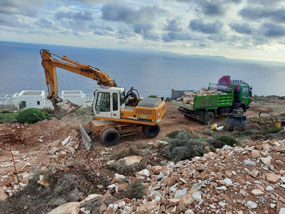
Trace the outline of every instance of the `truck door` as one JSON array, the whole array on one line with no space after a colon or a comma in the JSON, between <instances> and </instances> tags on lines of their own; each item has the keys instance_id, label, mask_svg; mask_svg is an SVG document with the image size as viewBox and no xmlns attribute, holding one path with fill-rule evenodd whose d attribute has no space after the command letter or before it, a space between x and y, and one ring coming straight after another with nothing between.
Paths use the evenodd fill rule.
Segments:
<instances>
[{"instance_id":1,"label":"truck door","mask_svg":"<svg viewBox=\"0 0 285 214\"><path fill-rule=\"evenodd\" d=\"M96 116L105 117L111 118L111 99L110 92L106 92L100 91L98 93L98 90L95 96L95 101L94 113Z\"/></svg>"},{"instance_id":2,"label":"truck door","mask_svg":"<svg viewBox=\"0 0 285 214\"><path fill-rule=\"evenodd\" d=\"M112 118L118 118L119 120L120 116L120 99L119 99L120 97L118 93L112 93L112 105L111 112Z\"/></svg>"},{"instance_id":3,"label":"truck door","mask_svg":"<svg viewBox=\"0 0 285 214\"><path fill-rule=\"evenodd\" d=\"M243 86L241 90L242 90L242 101L247 105L249 105L250 101L250 90L248 86Z\"/></svg>"}]
</instances>

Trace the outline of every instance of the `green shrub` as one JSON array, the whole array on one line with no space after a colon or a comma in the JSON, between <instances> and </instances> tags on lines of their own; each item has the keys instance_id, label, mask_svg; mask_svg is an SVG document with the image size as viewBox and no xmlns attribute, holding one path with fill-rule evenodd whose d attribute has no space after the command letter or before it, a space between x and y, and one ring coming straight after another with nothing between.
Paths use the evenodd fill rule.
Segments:
<instances>
[{"instance_id":1,"label":"green shrub","mask_svg":"<svg viewBox=\"0 0 285 214\"><path fill-rule=\"evenodd\" d=\"M32 124L45 119L45 114L38 109L32 108L30 108L18 113L16 117L16 120L21 123L27 123Z\"/></svg>"},{"instance_id":2,"label":"green shrub","mask_svg":"<svg viewBox=\"0 0 285 214\"><path fill-rule=\"evenodd\" d=\"M169 97L165 98L166 103L167 102L170 102L172 100L170 99L172 98Z\"/></svg>"},{"instance_id":3,"label":"green shrub","mask_svg":"<svg viewBox=\"0 0 285 214\"><path fill-rule=\"evenodd\" d=\"M147 96L150 98L157 98L157 95L151 95Z\"/></svg>"},{"instance_id":4,"label":"green shrub","mask_svg":"<svg viewBox=\"0 0 285 214\"><path fill-rule=\"evenodd\" d=\"M54 110L52 109L45 108L41 110L43 113L46 119L49 119L54 116Z\"/></svg>"},{"instance_id":5,"label":"green shrub","mask_svg":"<svg viewBox=\"0 0 285 214\"><path fill-rule=\"evenodd\" d=\"M13 112L6 110L4 110L0 113L6 114L4 113L12 113L13 115Z\"/></svg>"},{"instance_id":6,"label":"green shrub","mask_svg":"<svg viewBox=\"0 0 285 214\"><path fill-rule=\"evenodd\" d=\"M218 136L216 139L216 140L221 141L230 146L232 146L236 144L238 144L238 142L234 137L230 136L223 135L225 136Z\"/></svg>"},{"instance_id":7,"label":"green shrub","mask_svg":"<svg viewBox=\"0 0 285 214\"><path fill-rule=\"evenodd\" d=\"M137 199L141 199L143 197L144 193L144 186L141 179L137 179L137 180L129 184L129 185L125 193L124 197L131 199L135 198Z\"/></svg>"},{"instance_id":8,"label":"green shrub","mask_svg":"<svg viewBox=\"0 0 285 214\"><path fill-rule=\"evenodd\" d=\"M274 134L278 133L283 129L281 128L277 128L273 127L275 128L268 129L265 134Z\"/></svg>"},{"instance_id":9,"label":"green shrub","mask_svg":"<svg viewBox=\"0 0 285 214\"><path fill-rule=\"evenodd\" d=\"M176 138L179 132L180 131L173 131L171 132L167 134L166 133L166 137L174 139L175 138Z\"/></svg>"},{"instance_id":10,"label":"green shrub","mask_svg":"<svg viewBox=\"0 0 285 214\"><path fill-rule=\"evenodd\" d=\"M11 122L16 120L16 115L13 113L2 113L4 112L0 113L0 123L2 123Z\"/></svg>"}]
</instances>

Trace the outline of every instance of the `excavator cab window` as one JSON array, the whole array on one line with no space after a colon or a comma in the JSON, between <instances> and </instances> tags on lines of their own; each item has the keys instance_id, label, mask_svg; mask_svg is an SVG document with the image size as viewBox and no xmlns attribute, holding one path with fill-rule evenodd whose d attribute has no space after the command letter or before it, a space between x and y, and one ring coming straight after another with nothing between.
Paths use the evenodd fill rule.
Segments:
<instances>
[{"instance_id":1,"label":"excavator cab window","mask_svg":"<svg viewBox=\"0 0 285 214\"><path fill-rule=\"evenodd\" d=\"M106 92L99 92L97 97L96 104L96 108L95 106L96 111L101 112L110 112L110 93Z\"/></svg>"},{"instance_id":2,"label":"excavator cab window","mask_svg":"<svg viewBox=\"0 0 285 214\"><path fill-rule=\"evenodd\" d=\"M113 111L117 111L118 109L118 94L117 93L113 93Z\"/></svg>"},{"instance_id":3,"label":"excavator cab window","mask_svg":"<svg viewBox=\"0 0 285 214\"><path fill-rule=\"evenodd\" d=\"M124 91L120 93L120 105L124 104L125 102L125 91Z\"/></svg>"}]
</instances>

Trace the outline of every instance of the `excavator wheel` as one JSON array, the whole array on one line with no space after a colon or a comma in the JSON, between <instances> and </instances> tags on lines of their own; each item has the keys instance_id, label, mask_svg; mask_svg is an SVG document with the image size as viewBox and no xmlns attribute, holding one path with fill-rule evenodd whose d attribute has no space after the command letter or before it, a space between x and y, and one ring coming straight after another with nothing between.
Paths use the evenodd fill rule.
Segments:
<instances>
[{"instance_id":1,"label":"excavator wheel","mask_svg":"<svg viewBox=\"0 0 285 214\"><path fill-rule=\"evenodd\" d=\"M102 143L106 146L112 146L116 145L119 141L120 137L120 134L118 130L112 127L108 127L108 129L107 127L103 133L102 132L101 139Z\"/></svg>"},{"instance_id":2,"label":"excavator wheel","mask_svg":"<svg viewBox=\"0 0 285 214\"><path fill-rule=\"evenodd\" d=\"M144 134L147 138L151 138L155 137L159 134L160 130L160 129L159 125L152 126L144 125L143 127L142 125L142 130Z\"/></svg>"},{"instance_id":3,"label":"excavator wheel","mask_svg":"<svg viewBox=\"0 0 285 214\"><path fill-rule=\"evenodd\" d=\"M102 136L105 131L109 129L114 128L110 126L107 126L105 127L101 130L99 136L99 138L102 142Z\"/></svg>"}]
</instances>

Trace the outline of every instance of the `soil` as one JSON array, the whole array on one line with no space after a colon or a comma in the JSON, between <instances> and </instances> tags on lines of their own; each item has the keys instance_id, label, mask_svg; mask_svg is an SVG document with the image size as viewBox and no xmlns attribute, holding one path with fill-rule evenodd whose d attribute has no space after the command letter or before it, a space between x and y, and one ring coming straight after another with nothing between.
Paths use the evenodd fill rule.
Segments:
<instances>
[{"instance_id":1,"label":"soil","mask_svg":"<svg viewBox=\"0 0 285 214\"><path fill-rule=\"evenodd\" d=\"M121 138L120 143L114 147L105 147L97 141L93 143L93 147L89 152L81 142L75 154L65 153L60 153L64 158L58 158L53 155L49 154L51 149L60 143L69 136L75 141L80 142L80 133L77 125L83 123L86 127L91 116L90 111L87 115L75 113L66 117L62 120L52 120L39 122L31 125L15 123L10 123L0 124L0 186L5 187L13 193L16 186L19 186L18 182L24 183L24 179L21 175L26 172L35 177L31 180L27 187L17 187L24 190L8 198L7 204L3 203L0 206L4 207L7 211L6 213L45 213L57 205L50 200L53 198L62 199L67 202L70 201L67 197L71 189L65 189L61 195L54 195L57 184L60 180L62 187L63 178L78 190L82 197L95 192L102 193L113 177L115 171L106 167L107 157L115 150L132 145L143 145L164 138L166 134L176 130L180 130L191 129L195 131L205 130L205 126L200 122L185 117L177 111L177 107L171 103L167 103L167 113L165 118L160 125L160 132L157 137L150 139L146 139L142 132L134 136L125 137ZM249 118L257 117L259 111L268 111L278 115L281 117L285 116L285 100L276 99L270 102L260 101L251 104L250 109L244 114ZM32 173L32 166L36 166L40 172L52 169L53 179L54 186L47 190L37 183L37 173ZM227 118L224 114L215 119L215 123L222 124ZM11 212L9 204L13 204L14 209ZM74 177L74 181L69 181L67 177ZM102 189L97 188L98 185L103 185ZM61 166L69 166L66 168Z\"/></svg>"}]
</instances>

